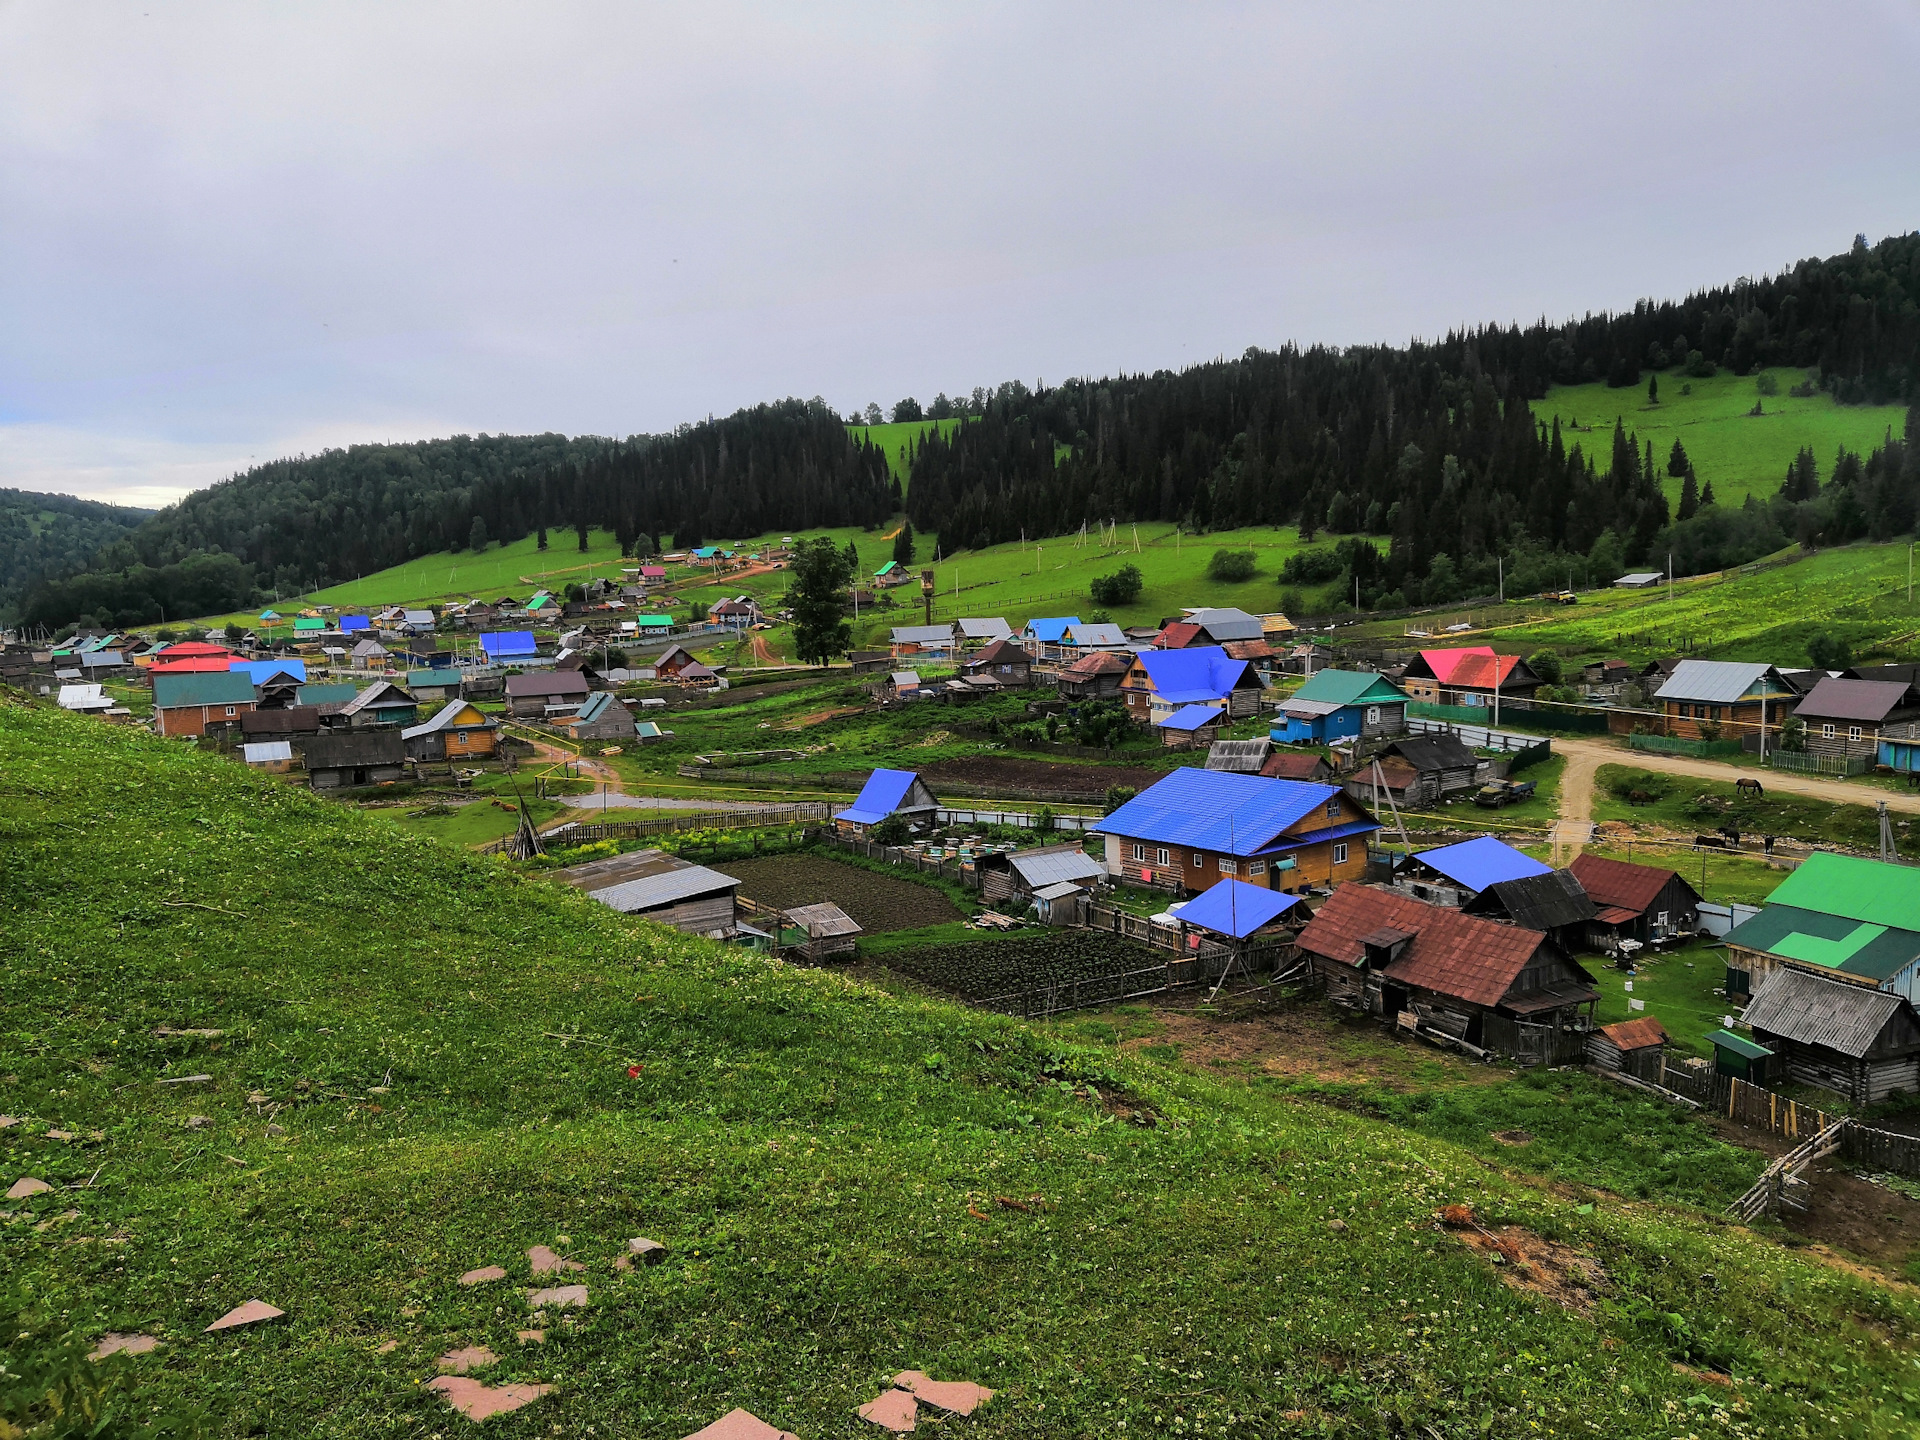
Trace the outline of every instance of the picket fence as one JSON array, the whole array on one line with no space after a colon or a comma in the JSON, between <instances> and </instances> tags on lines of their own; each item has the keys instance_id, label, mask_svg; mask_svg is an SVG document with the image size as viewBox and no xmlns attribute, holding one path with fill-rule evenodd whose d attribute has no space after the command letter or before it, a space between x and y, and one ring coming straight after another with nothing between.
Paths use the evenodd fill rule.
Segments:
<instances>
[{"instance_id":1,"label":"picket fence","mask_svg":"<svg viewBox=\"0 0 1920 1440\"><path fill-rule=\"evenodd\" d=\"M1850 756L1773 750L1767 754L1766 763L1771 768L1792 772L1848 777L1865 774L1873 765L1873 760L1865 756Z\"/></svg>"}]
</instances>

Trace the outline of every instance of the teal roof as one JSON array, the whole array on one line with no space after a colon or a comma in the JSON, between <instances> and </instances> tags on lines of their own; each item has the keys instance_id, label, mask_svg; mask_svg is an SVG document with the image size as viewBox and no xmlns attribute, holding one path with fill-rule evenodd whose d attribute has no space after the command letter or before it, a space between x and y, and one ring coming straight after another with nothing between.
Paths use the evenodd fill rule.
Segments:
<instances>
[{"instance_id":1,"label":"teal roof","mask_svg":"<svg viewBox=\"0 0 1920 1440\"><path fill-rule=\"evenodd\" d=\"M1724 939L1727 944L1783 957L1807 965L1835 971L1877 983L1887 981L1920 959L1920 932L1770 901L1758 914L1731 930ZM1788 888L1785 883L1774 892L1776 896Z\"/></svg>"},{"instance_id":2,"label":"teal roof","mask_svg":"<svg viewBox=\"0 0 1920 1440\"><path fill-rule=\"evenodd\" d=\"M296 631L323 631L326 627L326 623L323 619L315 618L296 618L293 623Z\"/></svg>"},{"instance_id":3,"label":"teal roof","mask_svg":"<svg viewBox=\"0 0 1920 1440\"><path fill-rule=\"evenodd\" d=\"M442 687L449 684L459 685L461 673L456 669L448 667L414 669L407 671L407 683L409 687Z\"/></svg>"},{"instance_id":4,"label":"teal roof","mask_svg":"<svg viewBox=\"0 0 1920 1440\"><path fill-rule=\"evenodd\" d=\"M205 671L179 674L161 674L154 677L154 705L156 709L209 705L224 705L254 702L255 694L251 676L243 671L210 672Z\"/></svg>"},{"instance_id":5,"label":"teal roof","mask_svg":"<svg viewBox=\"0 0 1920 1440\"><path fill-rule=\"evenodd\" d=\"M1330 669L1321 671L1313 676L1290 698L1342 706L1366 703L1406 703L1408 696L1380 674Z\"/></svg>"},{"instance_id":6,"label":"teal roof","mask_svg":"<svg viewBox=\"0 0 1920 1440\"><path fill-rule=\"evenodd\" d=\"M351 683L341 682L337 683L313 683L300 686L296 693L297 703L303 706L344 703L352 700L358 694L358 687Z\"/></svg>"},{"instance_id":7,"label":"teal roof","mask_svg":"<svg viewBox=\"0 0 1920 1440\"><path fill-rule=\"evenodd\" d=\"M1920 933L1920 868L1818 851L1810 856L1771 894L1770 902Z\"/></svg>"},{"instance_id":8,"label":"teal roof","mask_svg":"<svg viewBox=\"0 0 1920 1440\"><path fill-rule=\"evenodd\" d=\"M1718 1048L1723 1049L1747 1059L1759 1059L1768 1058L1775 1054L1772 1050L1725 1030L1714 1030L1704 1037Z\"/></svg>"}]
</instances>

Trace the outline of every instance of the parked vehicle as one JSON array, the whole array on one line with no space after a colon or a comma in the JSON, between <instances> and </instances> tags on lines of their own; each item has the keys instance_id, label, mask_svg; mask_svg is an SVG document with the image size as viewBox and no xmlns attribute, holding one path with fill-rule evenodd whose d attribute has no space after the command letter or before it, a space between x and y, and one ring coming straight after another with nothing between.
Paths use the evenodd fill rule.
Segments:
<instances>
[{"instance_id":1,"label":"parked vehicle","mask_svg":"<svg viewBox=\"0 0 1920 1440\"><path fill-rule=\"evenodd\" d=\"M1536 781L1517 781L1503 779L1493 781L1481 787L1474 795L1474 804L1486 808L1497 808L1531 798L1536 790Z\"/></svg>"}]
</instances>

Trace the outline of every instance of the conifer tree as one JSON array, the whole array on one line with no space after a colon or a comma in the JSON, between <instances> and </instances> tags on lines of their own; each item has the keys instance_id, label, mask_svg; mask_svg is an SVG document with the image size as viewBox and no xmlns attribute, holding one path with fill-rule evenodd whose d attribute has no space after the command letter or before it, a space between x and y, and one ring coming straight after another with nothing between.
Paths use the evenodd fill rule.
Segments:
<instances>
[{"instance_id":1,"label":"conifer tree","mask_svg":"<svg viewBox=\"0 0 1920 1440\"><path fill-rule=\"evenodd\" d=\"M895 538L892 557L895 562L902 566L910 565L915 557L915 542L913 528L910 521L904 523Z\"/></svg>"},{"instance_id":2,"label":"conifer tree","mask_svg":"<svg viewBox=\"0 0 1920 1440\"><path fill-rule=\"evenodd\" d=\"M1680 439L1676 438L1671 448L1667 465L1668 476L1683 477L1692 468L1688 456Z\"/></svg>"},{"instance_id":3,"label":"conifer tree","mask_svg":"<svg viewBox=\"0 0 1920 1440\"><path fill-rule=\"evenodd\" d=\"M1658 404L1658 378L1657 373L1650 376L1647 391L1649 404Z\"/></svg>"},{"instance_id":4,"label":"conifer tree","mask_svg":"<svg viewBox=\"0 0 1920 1440\"><path fill-rule=\"evenodd\" d=\"M1676 517L1680 522L1690 520L1698 512L1701 502L1701 497L1695 474L1690 468L1683 480Z\"/></svg>"},{"instance_id":5,"label":"conifer tree","mask_svg":"<svg viewBox=\"0 0 1920 1440\"><path fill-rule=\"evenodd\" d=\"M548 548L549 543L547 529L543 523L537 530L537 550L544 553Z\"/></svg>"},{"instance_id":6,"label":"conifer tree","mask_svg":"<svg viewBox=\"0 0 1920 1440\"><path fill-rule=\"evenodd\" d=\"M1714 505L1716 501L1711 481L1707 480L1702 488L1700 498L1700 506L1703 508Z\"/></svg>"}]
</instances>

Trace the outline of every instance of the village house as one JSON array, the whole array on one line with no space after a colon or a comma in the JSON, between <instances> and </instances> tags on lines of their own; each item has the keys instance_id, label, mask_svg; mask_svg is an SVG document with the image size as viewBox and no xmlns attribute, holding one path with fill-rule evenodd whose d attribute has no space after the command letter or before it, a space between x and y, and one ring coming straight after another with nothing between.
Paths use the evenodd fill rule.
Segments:
<instances>
[{"instance_id":1,"label":"village house","mask_svg":"<svg viewBox=\"0 0 1920 1440\"><path fill-rule=\"evenodd\" d=\"M1014 638L1012 628L1004 617L963 617L953 621L953 633L956 646L968 649L987 647L1003 642L1012 642Z\"/></svg>"},{"instance_id":2,"label":"village house","mask_svg":"<svg viewBox=\"0 0 1920 1440\"><path fill-rule=\"evenodd\" d=\"M1856 1106L1876 1105L1896 1096L1920 1094L1920 1023L1910 1002L1901 996L1796 969L1775 968L1760 978L1742 1018L1757 1044L1772 1052L1771 1077L1774 1083L1798 1083L1830 1090Z\"/></svg>"},{"instance_id":3,"label":"village house","mask_svg":"<svg viewBox=\"0 0 1920 1440\"><path fill-rule=\"evenodd\" d=\"M1151 722L1160 735L1163 746L1177 748L1211 746L1218 738L1226 723L1225 708L1220 705L1191 704L1183 706Z\"/></svg>"},{"instance_id":4,"label":"village house","mask_svg":"<svg viewBox=\"0 0 1920 1440\"><path fill-rule=\"evenodd\" d=\"M1595 914L1595 905L1577 879L1568 869L1548 869L1546 873L1493 882L1459 907L1466 913L1506 922L1550 934L1569 954L1585 947L1588 927Z\"/></svg>"},{"instance_id":5,"label":"village house","mask_svg":"<svg viewBox=\"0 0 1920 1440\"><path fill-rule=\"evenodd\" d=\"M334 723L357 729L380 727L405 727L417 720L419 708L417 698L391 681L380 680L374 682L339 707Z\"/></svg>"},{"instance_id":6,"label":"village house","mask_svg":"<svg viewBox=\"0 0 1920 1440\"><path fill-rule=\"evenodd\" d=\"M298 692L305 680L304 667L297 659L284 663L290 667L298 667L300 672L296 674L293 668L282 668L282 662L258 662L259 668L255 669L250 665L248 670L254 685L257 711L289 708L297 703Z\"/></svg>"},{"instance_id":7,"label":"village house","mask_svg":"<svg viewBox=\"0 0 1920 1440\"><path fill-rule=\"evenodd\" d=\"M709 619L737 628L760 623L765 618L757 599L750 595L742 594L715 604L709 609Z\"/></svg>"},{"instance_id":8,"label":"village house","mask_svg":"<svg viewBox=\"0 0 1920 1440\"><path fill-rule=\"evenodd\" d=\"M417 761L450 762L489 759L497 753L499 724L467 700L453 699L425 722L403 730L402 735L408 757Z\"/></svg>"},{"instance_id":9,"label":"village house","mask_svg":"<svg viewBox=\"0 0 1920 1440\"><path fill-rule=\"evenodd\" d=\"M1233 719L1257 714L1264 688L1257 673L1248 662L1231 659L1218 645L1177 650L1144 650L1135 655L1121 684L1121 693L1134 720L1147 723L1164 718L1179 708L1191 705L1223 705Z\"/></svg>"},{"instance_id":10,"label":"village house","mask_svg":"<svg viewBox=\"0 0 1920 1440\"><path fill-rule=\"evenodd\" d=\"M1368 741L1405 735L1407 695L1384 677L1373 673L1331 669L1314 674L1294 695L1278 703L1279 719L1269 732L1274 743L1323 745L1356 737Z\"/></svg>"},{"instance_id":11,"label":"village house","mask_svg":"<svg viewBox=\"0 0 1920 1440\"><path fill-rule=\"evenodd\" d=\"M914 771L881 768L873 770L852 805L832 816L836 832L845 835L864 836L888 817L898 816L905 822L910 833L932 828L938 809L938 801L926 784Z\"/></svg>"},{"instance_id":12,"label":"village house","mask_svg":"<svg viewBox=\"0 0 1920 1440\"><path fill-rule=\"evenodd\" d=\"M1369 814L1334 787L1185 767L1172 772L1101 820L1095 832L1103 836L1108 873L1130 881L1200 892L1224 878L1237 878L1273 889L1301 893L1312 887L1325 888L1365 874L1370 838L1380 827Z\"/></svg>"},{"instance_id":13,"label":"village house","mask_svg":"<svg viewBox=\"0 0 1920 1440\"><path fill-rule=\"evenodd\" d=\"M1543 682L1518 656L1498 656L1490 646L1421 650L1408 663L1402 682L1406 694L1414 701L1452 706L1492 706L1497 695L1500 700L1529 700Z\"/></svg>"},{"instance_id":14,"label":"village house","mask_svg":"<svg viewBox=\"0 0 1920 1440\"><path fill-rule=\"evenodd\" d=\"M1883 742L1920 740L1920 693L1910 681L1857 679L1823 676L1797 704L1794 712L1805 725L1805 748L1809 753L1881 759Z\"/></svg>"},{"instance_id":15,"label":"village house","mask_svg":"<svg viewBox=\"0 0 1920 1440\"><path fill-rule=\"evenodd\" d=\"M861 651L857 650L848 652L849 665L855 674L871 674L886 670L889 666L893 657L890 650L878 651Z\"/></svg>"},{"instance_id":16,"label":"village house","mask_svg":"<svg viewBox=\"0 0 1920 1440\"><path fill-rule=\"evenodd\" d=\"M1271 686L1277 676L1280 657L1269 642L1262 640L1247 641L1228 641L1221 646L1231 658L1246 661L1253 665L1264 684Z\"/></svg>"},{"instance_id":17,"label":"village house","mask_svg":"<svg viewBox=\"0 0 1920 1440\"><path fill-rule=\"evenodd\" d=\"M635 724L630 711L610 692L602 691L591 696L574 715L562 718L558 723L566 733L576 740L608 740L631 741L635 734Z\"/></svg>"},{"instance_id":18,"label":"village house","mask_svg":"<svg viewBox=\"0 0 1920 1440\"><path fill-rule=\"evenodd\" d=\"M1269 754L1258 772L1265 777L1325 784L1334 781L1334 771L1328 760L1323 756L1309 752L1276 751Z\"/></svg>"},{"instance_id":19,"label":"village house","mask_svg":"<svg viewBox=\"0 0 1920 1440\"><path fill-rule=\"evenodd\" d=\"M241 716L241 734L248 740L266 740L278 738L302 737L319 733L321 726L320 710L316 705L294 705L271 710L258 709Z\"/></svg>"},{"instance_id":20,"label":"village house","mask_svg":"<svg viewBox=\"0 0 1920 1440\"><path fill-rule=\"evenodd\" d=\"M1569 868L1593 903L1596 912L1587 927L1586 944L1590 948L1611 953L1623 939L1649 945L1698 930L1700 894L1674 870L1614 860L1584 852L1572 861Z\"/></svg>"},{"instance_id":21,"label":"village house","mask_svg":"<svg viewBox=\"0 0 1920 1440\"><path fill-rule=\"evenodd\" d=\"M1730 998L1751 995L1765 973L1781 967L1901 996L1911 1003L1920 1000L1920 869L1816 850L1775 889L1759 913L1732 929L1724 938L1727 954L1727 992Z\"/></svg>"},{"instance_id":22,"label":"village house","mask_svg":"<svg viewBox=\"0 0 1920 1440\"><path fill-rule=\"evenodd\" d=\"M223 669L153 674L153 701L156 733L162 736L199 736L228 728L239 729L240 717L256 708L256 697L250 677L245 673Z\"/></svg>"},{"instance_id":23,"label":"village house","mask_svg":"<svg viewBox=\"0 0 1920 1440\"><path fill-rule=\"evenodd\" d=\"M1023 646L1034 658L1058 661L1066 657L1065 647L1068 628L1081 624L1078 616L1030 618L1022 628L1019 638Z\"/></svg>"},{"instance_id":24,"label":"village house","mask_svg":"<svg viewBox=\"0 0 1920 1440\"><path fill-rule=\"evenodd\" d=\"M317 791L351 788L399 782L405 774L407 756L402 731L389 727L360 730L328 730L306 741L302 760L312 788Z\"/></svg>"},{"instance_id":25,"label":"village house","mask_svg":"<svg viewBox=\"0 0 1920 1440\"><path fill-rule=\"evenodd\" d=\"M1489 835L1484 835L1473 839L1423 851L1408 857L1394 875L1393 886L1425 903L1456 907L1464 906L1488 887L1506 881L1549 874L1550 868Z\"/></svg>"},{"instance_id":26,"label":"village house","mask_svg":"<svg viewBox=\"0 0 1920 1440\"><path fill-rule=\"evenodd\" d=\"M351 651L351 660L354 668L364 670L385 670L388 661L389 651L378 641L370 638L356 642Z\"/></svg>"},{"instance_id":27,"label":"village house","mask_svg":"<svg viewBox=\"0 0 1920 1440\"><path fill-rule=\"evenodd\" d=\"M116 705L100 683L77 683L60 686L56 702L60 708L75 713L95 715L104 715Z\"/></svg>"},{"instance_id":28,"label":"village house","mask_svg":"<svg viewBox=\"0 0 1920 1440\"><path fill-rule=\"evenodd\" d=\"M924 656L930 659L949 659L956 645L951 625L921 625L917 626L896 626L891 628L891 653L896 658Z\"/></svg>"},{"instance_id":29,"label":"village house","mask_svg":"<svg viewBox=\"0 0 1920 1440\"><path fill-rule=\"evenodd\" d=\"M615 910L672 927L684 933L717 938L731 937L737 930L737 879L657 850L639 850L613 856L554 872L554 877Z\"/></svg>"},{"instance_id":30,"label":"village house","mask_svg":"<svg viewBox=\"0 0 1920 1440\"><path fill-rule=\"evenodd\" d=\"M992 640L966 660L962 672L965 677L989 676L1004 688L1025 688L1031 684L1032 658L1007 635Z\"/></svg>"},{"instance_id":31,"label":"village house","mask_svg":"<svg viewBox=\"0 0 1920 1440\"><path fill-rule=\"evenodd\" d=\"M874 695L881 703L896 704L919 699L925 693L922 680L918 673L912 670L891 671L873 686Z\"/></svg>"},{"instance_id":32,"label":"village house","mask_svg":"<svg viewBox=\"0 0 1920 1440\"><path fill-rule=\"evenodd\" d=\"M562 713L572 713L585 701L590 692L588 681L579 671L554 671L509 675L506 682L508 712L516 718L543 719Z\"/></svg>"},{"instance_id":33,"label":"village house","mask_svg":"<svg viewBox=\"0 0 1920 1440\"><path fill-rule=\"evenodd\" d=\"M1427 903L1390 888L1347 883L1323 904L1295 941L1332 1000L1407 1025L1407 1011L1419 1027L1449 1035L1472 1046L1558 1062L1569 1057L1561 1051L1583 1049L1597 995L1590 975L1547 934L1462 913L1453 907Z\"/></svg>"},{"instance_id":34,"label":"village house","mask_svg":"<svg viewBox=\"0 0 1920 1440\"><path fill-rule=\"evenodd\" d=\"M882 589L889 589L910 583L913 578L908 568L893 560L888 560L884 565L874 572L872 579L875 586Z\"/></svg>"},{"instance_id":35,"label":"village house","mask_svg":"<svg viewBox=\"0 0 1920 1440\"><path fill-rule=\"evenodd\" d=\"M1264 641L1267 631L1261 618L1233 607L1204 607L1186 609L1183 619L1169 622L1163 626L1154 641L1156 648L1181 649L1197 646L1223 646L1230 642L1247 642Z\"/></svg>"},{"instance_id":36,"label":"village house","mask_svg":"<svg viewBox=\"0 0 1920 1440\"><path fill-rule=\"evenodd\" d=\"M1096 651L1081 656L1056 673L1056 686L1062 698L1073 700L1108 698L1118 695L1121 685L1133 662L1132 654L1112 651Z\"/></svg>"},{"instance_id":37,"label":"village house","mask_svg":"<svg viewBox=\"0 0 1920 1440\"><path fill-rule=\"evenodd\" d=\"M530 631L506 631L502 632L483 632L480 638L481 647L489 662L495 664L507 664L534 659L538 654L534 634Z\"/></svg>"},{"instance_id":38,"label":"village house","mask_svg":"<svg viewBox=\"0 0 1920 1440\"><path fill-rule=\"evenodd\" d=\"M1373 765L1364 765L1347 778L1348 789L1359 798L1370 799L1376 782L1383 782L1399 806L1422 809L1457 796L1470 794L1492 775L1492 761L1479 759L1458 737L1451 734L1435 733L1407 737L1390 743L1375 758L1379 768L1377 777Z\"/></svg>"},{"instance_id":39,"label":"village house","mask_svg":"<svg viewBox=\"0 0 1920 1440\"><path fill-rule=\"evenodd\" d=\"M717 672L698 660L685 648L677 644L671 646L656 659L652 668L656 679L669 680L687 687L704 688L715 686L719 678Z\"/></svg>"},{"instance_id":40,"label":"village house","mask_svg":"<svg viewBox=\"0 0 1920 1440\"><path fill-rule=\"evenodd\" d=\"M1665 732L1669 737L1689 739L1738 739L1760 734L1763 722L1770 737L1776 737L1782 724L1801 698L1772 665L1761 662L1690 660L1681 661L1652 697L1655 705L1663 711Z\"/></svg>"},{"instance_id":41,"label":"village house","mask_svg":"<svg viewBox=\"0 0 1920 1440\"><path fill-rule=\"evenodd\" d=\"M1067 626L1059 645L1060 658L1064 664L1091 653L1130 651L1127 640L1119 625L1106 622L1077 622Z\"/></svg>"},{"instance_id":42,"label":"village house","mask_svg":"<svg viewBox=\"0 0 1920 1440\"><path fill-rule=\"evenodd\" d=\"M422 702L458 698L461 694L462 674L458 669L442 667L410 670L407 674L406 689Z\"/></svg>"}]
</instances>

